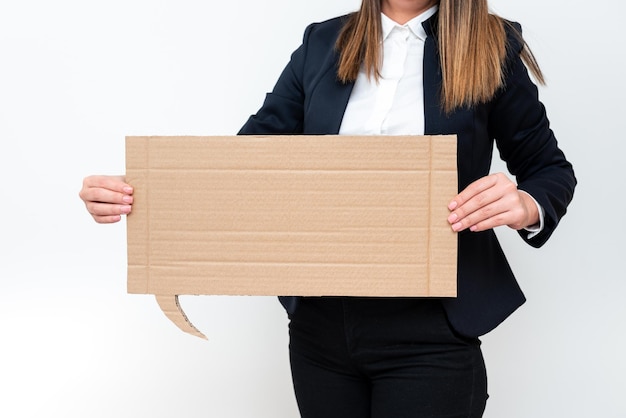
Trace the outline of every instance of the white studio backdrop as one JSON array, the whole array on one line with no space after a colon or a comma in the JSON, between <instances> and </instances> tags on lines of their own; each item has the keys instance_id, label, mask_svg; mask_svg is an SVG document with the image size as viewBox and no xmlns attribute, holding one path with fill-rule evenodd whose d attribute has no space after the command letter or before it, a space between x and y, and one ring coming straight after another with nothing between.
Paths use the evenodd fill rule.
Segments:
<instances>
[{"instance_id":1,"label":"white studio backdrop","mask_svg":"<svg viewBox=\"0 0 626 418\"><path fill-rule=\"evenodd\" d=\"M181 297L181 302L193 323L209 336L208 342L184 334L165 318L151 295L126 295L125 224L99 226L90 219L77 195L83 177L90 174L123 174L125 135L232 135L258 108L301 38L305 25L357 9L359 0L281 0L225 2L175 1L0 1L0 217L3 221L0 238L0 414L5 417L228 417L289 418L298 416L289 375L286 315L274 297ZM570 211L548 244L539 251L524 245L512 230L497 231L529 301L498 329L483 338L491 394L485 417L626 417L626 339L624 335L626 282L623 210L626 200L622 191L625 144L623 130L626 62L622 21L626 6L618 0L578 1L491 1L493 11L520 22L550 84L539 91L561 145L574 166L580 182ZM497 160L493 170L504 169Z\"/></svg>"}]
</instances>

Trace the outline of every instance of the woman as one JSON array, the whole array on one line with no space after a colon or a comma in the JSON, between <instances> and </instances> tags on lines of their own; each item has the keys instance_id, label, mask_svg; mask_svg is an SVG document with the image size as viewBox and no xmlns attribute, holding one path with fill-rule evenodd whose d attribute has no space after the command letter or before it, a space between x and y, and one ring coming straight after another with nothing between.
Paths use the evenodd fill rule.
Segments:
<instances>
[{"instance_id":1,"label":"woman","mask_svg":"<svg viewBox=\"0 0 626 418\"><path fill-rule=\"evenodd\" d=\"M571 199L576 182L572 168L559 148L525 65L542 82L540 70L521 37L519 26L489 14L486 0L363 0L359 12L309 26L300 45L259 111L246 122L239 134L457 134L460 193L449 203L451 229L459 233L458 297L453 299L386 298L280 298L290 317L290 358L297 401L302 417L481 417L487 400L486 377L479 337L493 329L525 301L492 230L504 224L519 231L521 238L536 247L543 245L555 229ZM119 177L93 176L85 179L80 195L96 222L115 222L132 209L132 188ZM517 184L503 174L489 174L494 139Z\"/></svg>"}]
</instances>

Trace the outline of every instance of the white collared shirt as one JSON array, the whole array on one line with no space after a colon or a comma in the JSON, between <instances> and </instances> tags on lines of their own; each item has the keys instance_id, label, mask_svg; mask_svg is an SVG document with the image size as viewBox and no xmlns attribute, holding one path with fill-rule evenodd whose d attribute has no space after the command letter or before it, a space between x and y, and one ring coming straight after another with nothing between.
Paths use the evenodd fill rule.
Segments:
<instances>
[{"instance_id":1,"label":"white collared shirt","mask_svg":"<svg viewBox=\"0 0 626 418\"><path fill-rule=\"evenodd\" d=\"M436 13L438 6L434 6L402 26L381 13L383 36L382 47L383 59L380 77L378 82L373 78L368 78L365 68L361 68L354 86L338 134L348 135L424 135L423 62L424 46L427 35L421 24Z\"/></svg>"}]
</instances>

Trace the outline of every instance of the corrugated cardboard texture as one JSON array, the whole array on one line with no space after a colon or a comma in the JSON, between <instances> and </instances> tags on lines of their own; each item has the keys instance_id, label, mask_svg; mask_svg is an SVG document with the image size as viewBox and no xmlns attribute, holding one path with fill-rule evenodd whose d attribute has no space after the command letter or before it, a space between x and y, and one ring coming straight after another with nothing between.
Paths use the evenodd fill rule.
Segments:
<instances>
[{"instance_id":1,"label":"corrugated cardboard texture","mask_svg":"<svg viewBox=\"0 0 626 418\"><path fill-rule=\"evenodd\" d=\"M435 296L452 297L456 295L457 239L447 222L447 204L457 193L456 136L230 136L226 137L126 137L126 180L136 188L132 214L128 216L128 292L157 295L161 306L169 306L167 316L181 318L189 325L175 297L182 294L230 295L373 296Z\"/></svg>"}]
</instances>

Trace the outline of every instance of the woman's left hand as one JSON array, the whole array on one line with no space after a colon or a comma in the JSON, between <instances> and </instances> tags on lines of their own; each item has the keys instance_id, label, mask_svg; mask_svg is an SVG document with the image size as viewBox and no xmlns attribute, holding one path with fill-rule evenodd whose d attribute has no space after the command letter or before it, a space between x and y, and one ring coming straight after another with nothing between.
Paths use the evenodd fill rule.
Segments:
<instances>
[{"instance_id":1,"label":"woman's left hand","mask_svg":"<svg viewBox=\"0 0 626 418\"><path fill-rule=\"evenodd\" d=\"M539 215L537 206L531 197L526 193L517 189L517 185L512 182L504 173L496 173L484 177L472 183L460 193L449 203L448 208L451 212L447 219L455 233L468 229L474 232L482 231L499 226L506 225L517 230L539 223Z\"/></svg>"}]
</instances>

